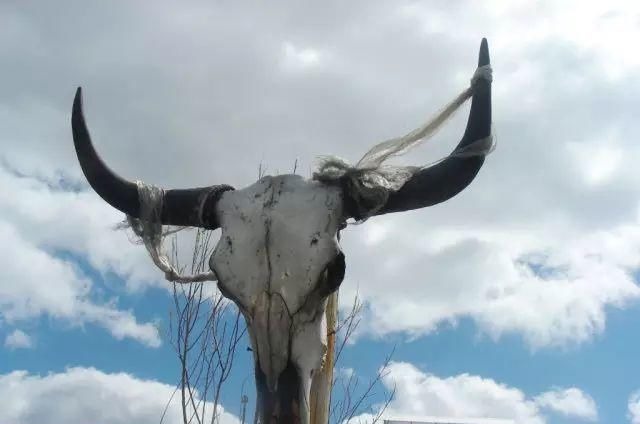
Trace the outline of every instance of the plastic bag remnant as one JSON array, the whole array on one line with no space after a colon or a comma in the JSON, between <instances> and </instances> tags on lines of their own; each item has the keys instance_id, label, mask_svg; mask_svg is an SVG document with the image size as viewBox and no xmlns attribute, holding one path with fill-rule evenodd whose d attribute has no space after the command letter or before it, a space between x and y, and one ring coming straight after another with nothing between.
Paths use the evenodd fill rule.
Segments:
<instances>
[{"instance_id":1,"label":"plastic bag remnant","mask_svg":"<svg viewBox=\"0 0 640 424\"><path fill-rule=\"evenodd\" d=\"M473 89L477 81L481 79L492 81L492 70L489 64L476 69L471 81L470 86L457 96L438 114L420 127L403 136L384 141L374 146L353 166L341 158L333 156L321 157L318 169L313 175L313 179L328 182L337 180L346 177L354 199L357 203L359 211L366 211L364 217L358 222L364 222L368 217L372 216L386 204L390 193L398 190L417 172L427 167L432 166L450 157L465 157L487 155L495 149L495 143L492 135L473 142L462 148L456 150L446 157L424 166L398 166L384 165L385 161L392 157L403 155L432 137L435 133L473 94Z\"/></svg>"},{"instance_id":2,"label":"plastic bag remnant","mask_svg":"<svg viewBox=\"0 0 640 424\"><path fill-rule=\"evenodd\" d=\"M209 281L217 281L216 275L212 272L189 275L181 275L163 250L163 241L166 236L189 227L176 227L164 230L160 218L164 194L163 189L155 186L136 181L140 203L140 219L127 215L127 225L145 246L155 265L165 273L165 278L169 281L179 283L187 283Z\"/></svg>"},{"instance_id":3,"label":"plastic bag remnant","mask_svg":"<svg viewBox=\"0 0 640 424\"><path fill-rule=\"evenodd\" d=\"M403 155L428 139L472 96L475 82L480 79L492 81L492 72L490 66L486 65L477 69L471 81L471 85L454 99L437 115L422 126L403 136L384 141L371 148L354 166L340 158L333 156L321 157L318 169L313 175L313 179L328 182L346 177L354 198L358 204L359 209L366 212L359 223L365 221L385 205L390 193L398 190L418 171L435 164L449 157L468 157L488 154L495 149L493 135L473 142L436 162L423 166L398 166L384 165L385 161L391 157ZM168 281L182 283L213 281L218 280L213 272L190 275L181 275L163 250L163 242L165 237L188 227L163 227L160 218L164 194L162 188L136 181L140 202L140 218L127 215L126 223L145 246L155 265L163 271Z\"/></svg>"}]
</instances>

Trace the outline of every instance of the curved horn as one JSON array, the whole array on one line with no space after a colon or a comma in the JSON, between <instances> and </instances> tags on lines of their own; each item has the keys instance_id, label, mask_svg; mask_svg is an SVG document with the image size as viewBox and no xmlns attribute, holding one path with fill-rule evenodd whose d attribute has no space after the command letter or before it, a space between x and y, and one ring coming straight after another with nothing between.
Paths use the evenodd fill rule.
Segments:
<instances>
[{"instance_id":1,"label":"curved horn","mask_svg":"<svg viewBox=\"0 0 640 424\"><path fill-rule=\"evenodd\" d=\"M449 199L459 193L471 183L480 169L484 162L484 155L461 157L451 156L435 165L419 171L396 192L390 194L387 203L377 214L382 214L409 210L431 206ZM480 79L475 84L467 126L464 135L455 150L465 147L478 140L488 137L491 133L491 83L484 79ZM479 52L478 67L490 64L490 60L487 40L483 38Z\"/></svg>"},{"instance_id":2,"label":"curved horn","mask_svg":"<svg viewBox=\"0 0 640 424\"><path fill-rule=\"evenodd\" d=\"M80 86L75 95L72 112L72 129L75 148L82 170L89 183L99 196L112 206L128 215L140 218L140 204L137 185L120 177L105 164L94 149L84 117L82 105L82 92ZM215 213L215 204L224 191L234 189L226 184L207 187L177 190L168 190L164 192L161 220L162 224L171 225L202 227L212 229L219 227Z\"/></svg>"}]
</instances>

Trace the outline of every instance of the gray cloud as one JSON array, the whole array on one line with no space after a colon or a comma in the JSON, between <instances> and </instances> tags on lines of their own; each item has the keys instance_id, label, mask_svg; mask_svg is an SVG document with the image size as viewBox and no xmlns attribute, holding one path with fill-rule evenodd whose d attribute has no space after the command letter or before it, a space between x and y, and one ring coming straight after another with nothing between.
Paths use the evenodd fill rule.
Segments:
<instances>
[{"instance_id":1,"label":"gray cloud","mask_svg":"<svg viewBox=\"0 0 640 424\"><path fill-rule=\"evenodd\" d=\"M96 4L69 1L52 3L3 2L0 9L0 57L3 73L0 101L4 161L24 172L51 176L60 171L81 181L70 138L69 112L75 86L85 88L85 111L97 148L112 167L126 177L172 187L226 182L240 187L255 180L261 162L270 173L290 171L299 158L299 172L308 175L318 154L336 154L355 161L374 143L416 127L467 84L473 72L479 38L489 37L494 69L494 125L499 145L472 186L451 201L427 210L377 218L344 234L349 267L344 293L353 292L357 285L373 311L371 332L400 331L426 333L444 321L470 315L483 330L498 336L505 332L522 332L534 346L586 340L604 329L606 305L623 307L638 296L638 287L630 275L640 264L626 251L638 252L638 130L633 113L638 105L640 62L627 56L639 11L633 2L605 13L586 4L541 2L534 9L525 4L457 2L365 2L275 5L220 2L155 2L153 6L123 2ZM414 164L428 163L447 153L463 130L464 111L427 145L399 161ZM541 278L524 265L531 256L541 257L546 268L568 270L568 274ZM543 319L536 313L536 299L560 299ZM372 262L383 268L373 276L369 270ZM394 315L395 310L415 311L410 315ZM390 291L390 280L404 291Z\"/></svg>"}]
</instances>

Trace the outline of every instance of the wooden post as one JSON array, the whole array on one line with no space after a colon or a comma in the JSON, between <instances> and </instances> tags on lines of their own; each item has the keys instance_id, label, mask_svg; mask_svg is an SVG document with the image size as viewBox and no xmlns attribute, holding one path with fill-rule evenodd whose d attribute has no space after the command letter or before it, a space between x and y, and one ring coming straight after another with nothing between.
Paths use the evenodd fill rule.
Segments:
<instances>
[{"instance_id":1,"label":"wooden post","mask_svg":"<svg viewBox=\"0 0 640 424\"><path fill-rule=\"evenodd\" d=\"M326 312L327 326L327 350L323 368L317 372L314 376L311 387L310 400L310 424L328 424L329 418L329 409L331 397L331 389L332 385L335 354L335 343L336 337L335 333L338 315L338 289L328 297Z\"/></svg>"}]
</instances>

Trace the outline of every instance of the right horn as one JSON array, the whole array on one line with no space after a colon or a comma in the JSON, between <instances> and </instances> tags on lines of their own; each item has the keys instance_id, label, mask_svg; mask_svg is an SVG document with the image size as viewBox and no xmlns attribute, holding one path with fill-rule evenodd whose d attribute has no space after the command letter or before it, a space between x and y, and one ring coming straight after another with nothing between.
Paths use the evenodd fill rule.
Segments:
<instances>
[{"instance_id":1,"label":"right horn","mask_svg":"<svg viewBox=\"0 0 640 424\"><path fill-rule=\"evenodd\" d=\"M111 170L102 160L94 149L84 117L82 105L82 92L80 86L75 95L72 112L72 129L75 148L79 162L83 172L89 183L99 196L116 209L136 218L140 218L141 208L137 184L123 179ZM223 192L234 189L226 184L207 187L188 189L168 190L164 191L160 216L161 224L168 225L201 227L211 229L219 227L215 209L216 203Z\"/></svg>"},{"instance_id":2,"label":"right horn","mask_svg":"<svg viewBox=\"0 0 640 424\"><path fill-rule=\"evenodd\" d=\"M414 174L398 191L390 193L386 205L375 215L411 210L431 206L447 200L459 193L471 183L480 169L484 162L484 155L452 155L433 166L421 170ZM473 93L470 112L465 132L454 152L459 151L477 141L485 139L491 135L491 81L481 77L473 85ZM480 46L478 63L478 67L490 65L489 53L487 40L483 38Z\"/></svg>"}]
</instances>

